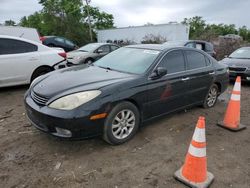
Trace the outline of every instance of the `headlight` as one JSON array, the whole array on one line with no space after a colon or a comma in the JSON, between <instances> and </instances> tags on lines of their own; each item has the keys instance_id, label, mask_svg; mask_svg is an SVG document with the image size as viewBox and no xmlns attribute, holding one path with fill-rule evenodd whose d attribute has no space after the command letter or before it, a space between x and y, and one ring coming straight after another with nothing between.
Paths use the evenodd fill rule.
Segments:
<instances>
[{"instance_id":1,"label":"headlight","mask_svg":"<svg viewBox=\"0 0 250 188\"><path fill-rule=\"evenodd\" d=\"M75 58L78 60L81 60L85 58L83 56L79 56Z\"/></svg>"},{"instance_id":2,"label":"headlight","mask_svg":"<svg viewBox=\"0 0 250 188\"><path fill-rule=\"evenodd\" d=\"M64 110L71 110L78 107L83 104L86 103L95 98L102 93L98 90L94 90L92 91L88 91L71 94L60 98L54 101L48 105L51 108L59 109Z\"/></svg>"}]
</instances>

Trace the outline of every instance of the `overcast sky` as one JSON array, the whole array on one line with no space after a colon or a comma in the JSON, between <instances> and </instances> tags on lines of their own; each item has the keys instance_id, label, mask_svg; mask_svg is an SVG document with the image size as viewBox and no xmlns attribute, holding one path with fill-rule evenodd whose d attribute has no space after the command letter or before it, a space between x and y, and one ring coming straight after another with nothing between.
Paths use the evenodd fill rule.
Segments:
<instances>
[{"instance_id":1,"label":"overcast sky","mask_svg":"<svg viewBox=\"0 0 250 188\"><path fill-rule=\"evenodd\" d=\"M236 24L237 27L245 25L250 28L250 0L209 0L205 1L197 0L159 0L155 1L151 0L91 0L91 6L97 6L104 11L114 15L115 26L120 27L142 25L149 22L155 24L167 23L173 21L181 22L185 17L202 16L209 23L215 23ZM0 0L0 23L10 19L19 22L20 18L31 14L42 9L42 7L38 4L38 0Z\"/></svg>"}]
</instances>

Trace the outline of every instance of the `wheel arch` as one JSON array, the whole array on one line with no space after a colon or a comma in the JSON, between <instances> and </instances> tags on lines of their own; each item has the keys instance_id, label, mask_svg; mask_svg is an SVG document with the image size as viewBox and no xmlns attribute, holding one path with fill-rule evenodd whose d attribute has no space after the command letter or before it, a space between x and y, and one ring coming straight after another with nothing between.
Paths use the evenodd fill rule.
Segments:
<instances>
[{"instance_id":1,"label":"wheel arch","mask_svg":"<svg viewBox=\"0 0 250 188\"><path fill-rule=\"evenodd\" d=\"M43 69L50 69L52 72L54 69L54 68L48 65L40 65L42 66L37 66L39 67L35 68L30 77L30 84L32 81L33 76L40 70Z\"/></svg>"},{"instance_id":2,"label":"wheel arch","mask_svg":"<svg viewBox=\"0 0 250 188\"><path fill-rule=\"evenodd\" d=\"M216 84L219 90L219 95L221 93L222 85L220 82L214 82L215 86Z\"/></svg>"}]
</instances>

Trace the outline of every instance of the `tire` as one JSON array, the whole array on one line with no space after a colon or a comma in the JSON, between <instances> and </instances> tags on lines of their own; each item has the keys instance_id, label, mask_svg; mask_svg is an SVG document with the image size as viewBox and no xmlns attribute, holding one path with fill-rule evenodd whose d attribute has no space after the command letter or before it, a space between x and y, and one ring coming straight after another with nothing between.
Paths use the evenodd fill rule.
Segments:
<instances>
[{"instance_id":1,"label":"tire","mask_svg":"<svg viewBox=\"0 0 250 188\"><path fill-rule=\"evenodd\" d=\"M33 80L38 77L47 73L51 72L53 69L49 67L41 67L37 69L33 72L30 83L32 83Z\"/></svg>"},{"instance_id":2,"label":"tire","mask_svg":"<svg viewBox=\"0 0 250 188\"><path fill-rule=\"evenodd\" d=\"M91 58L87 58L84 62L84 64L88 64L89 65L93 63L95 61Z\"/></svg>"},{"instance_id":3,"label":"tire","mask_svg":"<svg viewBox=\"0 0 250 188\"><path fill-rule=\"evenodd\" d=\"M218 98L219 92L218 86L215 84L213 84L210 88L206 96L203 104L203 108L210 108L214 107L216 103Z\"/></svg>"},{"instance_id":4,"label":"tire","mask_svg":"<svg viewBox=\"0 0 250 188\"><path fill-rule=\"evenodd\" d=\"M129 102L121 102L114 107L106 119L104 125L103 139L110 144L114 145L118 145L126 142L132 138L136 133L139 127L140 119L140 115L138 110L136 106ZM125 117L128 116L128 118Z\"/></svg>"},{"instance_id":5,"label":"tire","mask_svg":"<svg viewBox=\"0 0 250 188\"><path fill-rule=\"evenodd\" d=\"M51 47L55 47L55 45L53 44L49 44L46 46Z\"/></svg>"}]
</instances>

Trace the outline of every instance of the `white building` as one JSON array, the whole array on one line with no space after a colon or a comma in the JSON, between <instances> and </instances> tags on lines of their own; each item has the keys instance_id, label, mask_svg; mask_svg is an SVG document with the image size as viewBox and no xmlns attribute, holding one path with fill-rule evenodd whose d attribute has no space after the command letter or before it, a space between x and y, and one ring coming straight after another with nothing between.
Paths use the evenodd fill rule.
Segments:
<instances>
[{"instance_id":1,"label":"white building","mask_svg":"<svg viewBox=\"0 0 250 188\"><path fill-rule=\"evenodd\" d=\"M97 33L97 38L98 42L103 42L112 41L110 42L119 41L128 41L134 43L141 43L151 36L158 37L165 40L165 41L184 40L188 40L189 38L189 26L183 24L175 23L171 23L167 24L152 25L140 26L136 26L130 27L118 28L103 30L98 30Z\"/></svg>"}]
</instances>

